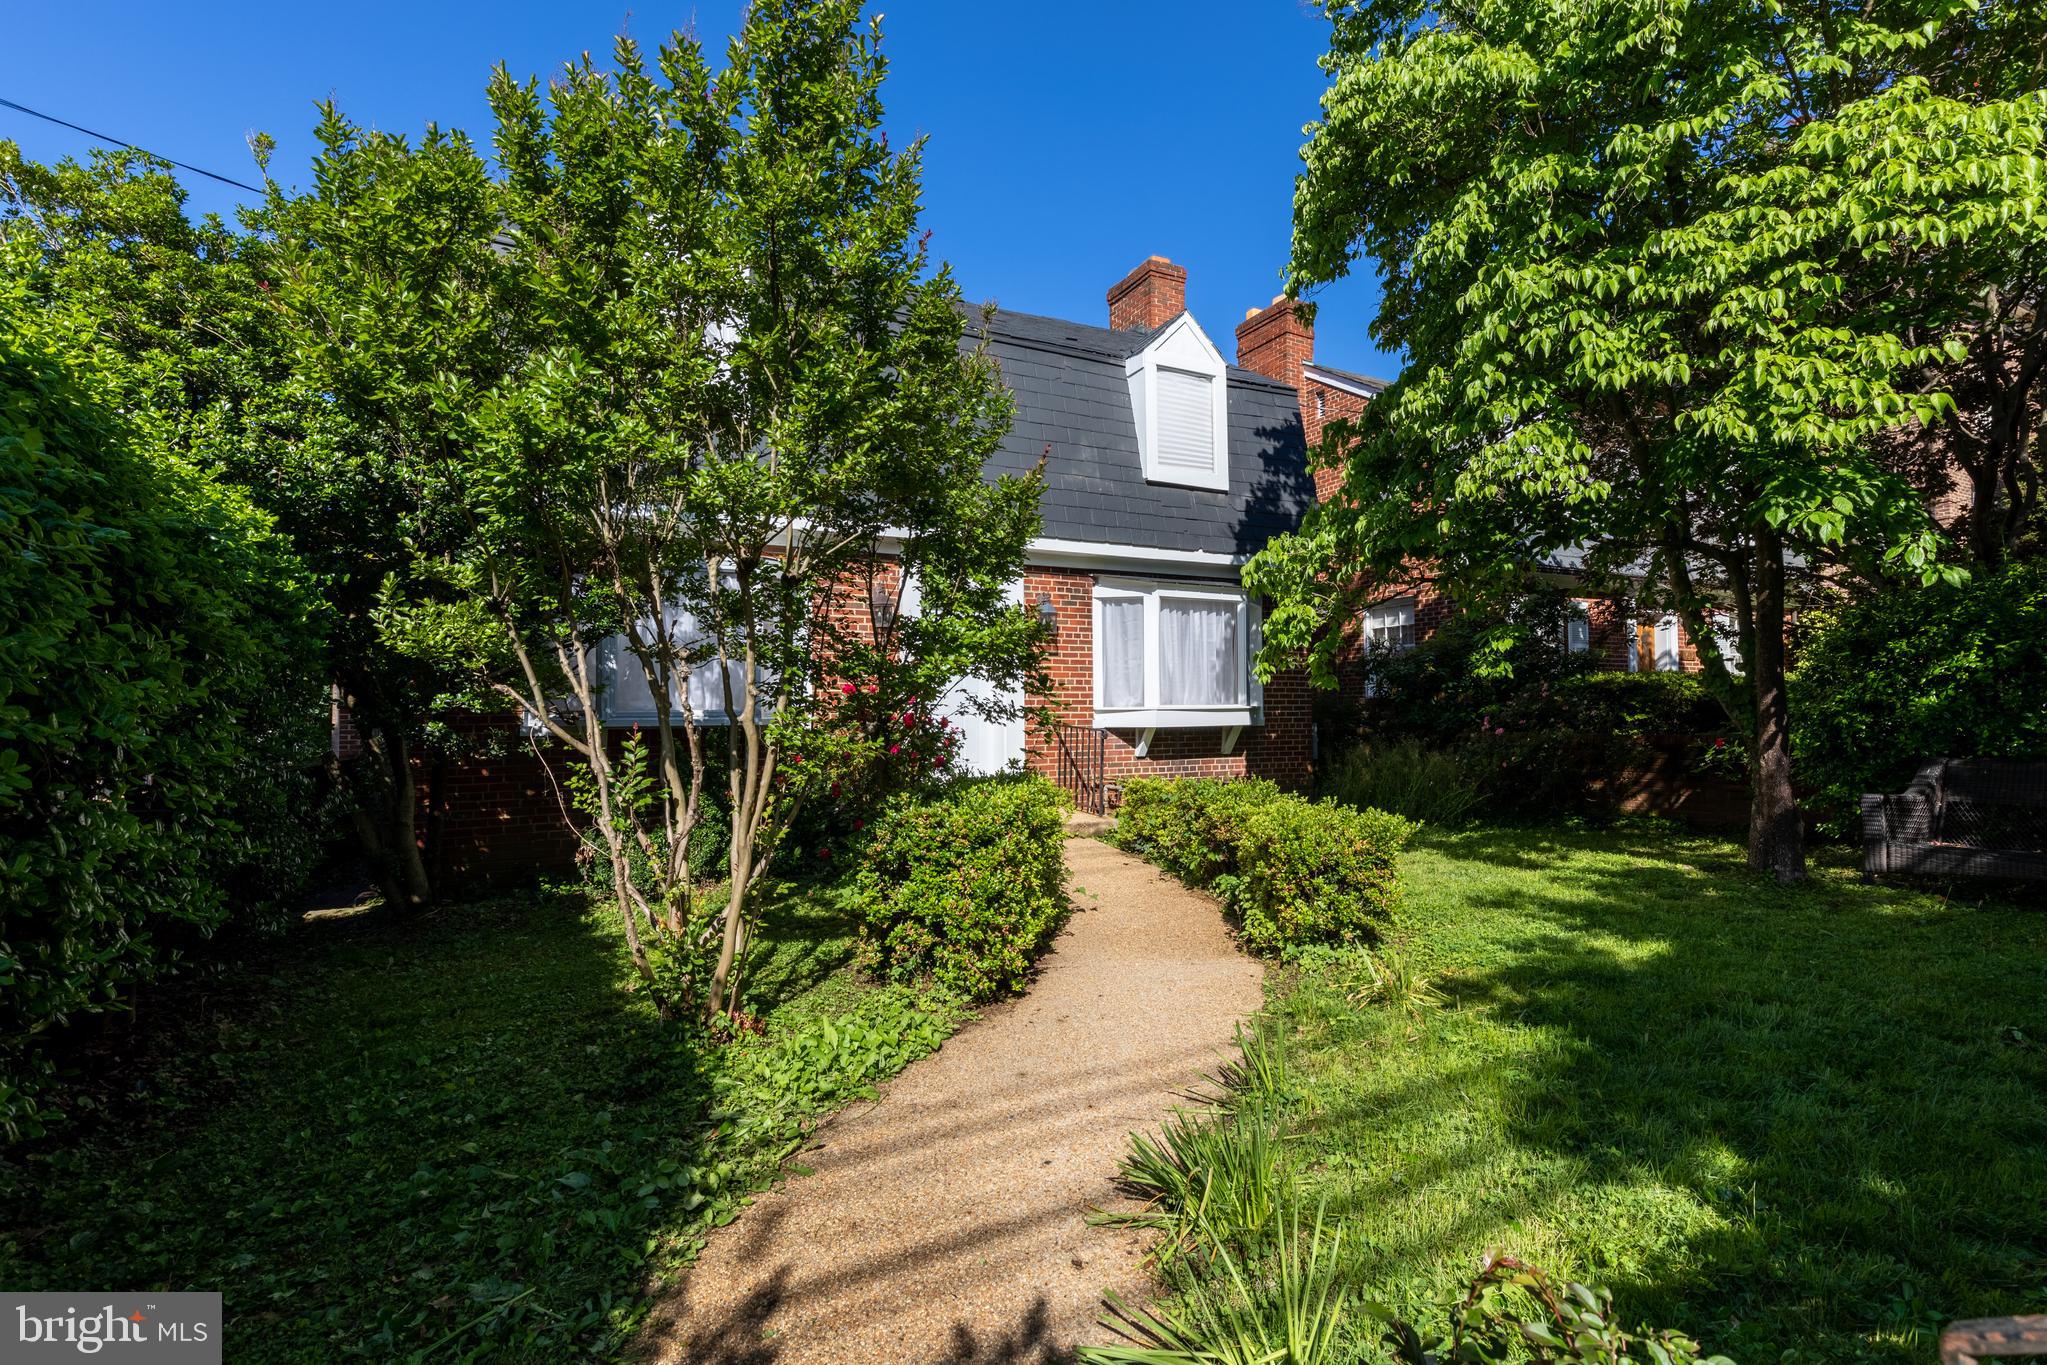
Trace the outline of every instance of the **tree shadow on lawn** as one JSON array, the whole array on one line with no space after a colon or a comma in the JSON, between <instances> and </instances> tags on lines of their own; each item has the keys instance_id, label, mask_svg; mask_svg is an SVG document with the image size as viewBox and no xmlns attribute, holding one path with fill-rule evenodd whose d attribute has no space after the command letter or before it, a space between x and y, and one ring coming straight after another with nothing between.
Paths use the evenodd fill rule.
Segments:
<instances>
[{"instance_id":1,"label":"tree shadow on lawn","mask_svg":"<svg viewBox=\"0 0 2047 1365\"><path fill-rule=\"evenodd\" d=\"M1411 1272L1414 1264L1530 1241L1615 1287L1625 1317L1685 1327L1737 1359L1925 1355L1941 1319L2047 1309L2047 1035L2042 979L2047 917L2000 903L1962 904L1913 891L1861 885L1831 869L1806 888L1781 888L1745 873L1740 848L1712 839L1627 826L1600 832L1509 830L1430 836L1417 848L1408 945L1446 997L1445 1006L1390 1047L1313 1127L1325 1144L1405 1116L1415 1145L1335 1194L1345 1220L1380 1224L1350 1258L1366 1283ZM1383 1226L1390 1201L1410 1215Z\"/></svg>"},{"instance_id":2,"label":"tree shadow on lawn","mask_svg":"<svg viewBox=\"0 0 2047 1365\"><path fill-rule=\"evenodd\" d=\"M538 892L440 908L412 922L330 921L253 951L203 989L212 1007L193 1010L169 998L116 1114L0 1160L1 1282L13 1288L187 1288L223 1290L233 1359L401 1358L415 1351L461 1352L490 1344L515 1359L554 1360L616 1350L645 1312L639 1291L772 1173L778 1153L735 1151L720 1139L705 1043L695 1030L658 1019L624 959L615 909L589 905L581 892ZM844 960L820 917L788 912L800 932L765 964L756 986L768 1008L815 986ZM101 1057L100 1066L129 1068L138 1058Z\"/></svg>"}]
</instances>

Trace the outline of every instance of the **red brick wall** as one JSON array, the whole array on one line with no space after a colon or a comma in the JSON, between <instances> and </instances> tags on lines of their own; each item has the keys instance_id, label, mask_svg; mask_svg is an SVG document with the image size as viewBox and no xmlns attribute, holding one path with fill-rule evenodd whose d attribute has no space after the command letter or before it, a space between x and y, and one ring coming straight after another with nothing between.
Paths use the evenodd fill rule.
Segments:
<instances>
[{"instance_id":1,"label":"red brick wall","mask_svg":"<svg viewBox=\"0 0 2047 1365\"><path fill-rule=\"evenodd\" d=\"M472 757L445 760L423 755L415 764L421 804L419 834L428 870L438 886L455 890L572 872L579 839L565 817L568 776L580 759L557 744L542 743L538 756L510 718L455 714L441 718L467 745L486 752Z\"/></svg>"},{"instance_id":2,"label":"red brick wall","mask_svg":"<svg viewBox=\"0 0 2047 1365\"><path fill-rule=\"evenodd\" d=\"M1264 689L1264 725L1243 728L1230 754L1221 753L1222 729L1158 730L1142 759L1136 754L1137 730L1107 731L1105 773L1111 785L1136 777L1267 777L1291 789L1305 789L1311 782L1309 685L1303 674L1289 673L1273 679ZM1057 611L1057 634L1045 658L1049 690L1026 698L1029 705L1051 709L1063 722L1091 727L1093 719L1093 574L1085 571L1032 568L1025 576L1025 600L1033 609L1049 598ZM1057 777L1056 741L1035 722L1026 728L1026 765L1033 771Z\"/></svg>"},{"instance_id":3,"label":"red brick wall","mask_svg":"<svg viewBox=\"0 0 2047 1365\"><path fill-rule=\"evenodd\" d=\"M1160 256L1150 256L1108 290L1109 326L1114 329L1156 329L1184 311L1187 270Z\"/></svg>"}]
</instances>

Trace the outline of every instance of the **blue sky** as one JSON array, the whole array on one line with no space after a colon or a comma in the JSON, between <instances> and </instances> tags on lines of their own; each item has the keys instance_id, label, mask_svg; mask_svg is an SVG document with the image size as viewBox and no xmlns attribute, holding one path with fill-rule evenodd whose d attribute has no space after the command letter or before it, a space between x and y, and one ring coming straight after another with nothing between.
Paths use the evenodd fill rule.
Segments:
<instances>
[{"instance_id":1,"label":"blue sky","mask_svg":"<svg viewBox=\"0 0 2047 1365\"><path fill-rule=\"evenodd\" d=\"M880 7L891 68L886 100L894 134L927 134L926 223L969 297L1084 321L1105 321L1104 290L1148 253L1164 254L1189 269L1189 305L1225 354L1234 354L1234 324L1276 292L1286 255L1302 125L1313 118L1324 80L1315 60L1326 47L1325 22L1300 0L1139 5L1119 0L1010 6L963 0L898 0ZM331 94L353 118L404 133L433 120L488 138L482 90L490 65L503 59L516 74L545 74L584 49L603 54L622 26L649 44L676 27L693 28L720 48L742 9L738 0L685 4L360 2L353 5L89 3L19 5L10 16L0 96L134 142L169 157L254 182L245 135L268 130L281 143L274 169L284 181L301 180L311 148L312 101ZM1350 280L1319 295L1317 359L1388 378L1396 368L1366 336L1377 293L1370 280ZM0 108L0 133L40 160L81 154L92 144L81 136ZM193 209L230 211L239 192L187 175Z\"/></svg>"}]
</instances>

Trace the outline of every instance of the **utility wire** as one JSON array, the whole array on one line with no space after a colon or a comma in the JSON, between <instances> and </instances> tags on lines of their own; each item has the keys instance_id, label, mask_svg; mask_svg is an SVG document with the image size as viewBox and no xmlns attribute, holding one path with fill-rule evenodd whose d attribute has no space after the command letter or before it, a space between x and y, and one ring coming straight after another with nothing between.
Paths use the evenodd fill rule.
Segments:
<instances>
[{"instance_id":1,"label":"utility wire","mask_svg":"<svg viewBox=\"0 0 2047 1365\"><path fill-rule=\"evenodd\" d=\"M81 133L100 141L136 151L188 171L234 187L258 194L266 193L263 189L150 151L125 140L101 133L1 97L0 105L8 108Z\"/></svg>"}]
</instances>

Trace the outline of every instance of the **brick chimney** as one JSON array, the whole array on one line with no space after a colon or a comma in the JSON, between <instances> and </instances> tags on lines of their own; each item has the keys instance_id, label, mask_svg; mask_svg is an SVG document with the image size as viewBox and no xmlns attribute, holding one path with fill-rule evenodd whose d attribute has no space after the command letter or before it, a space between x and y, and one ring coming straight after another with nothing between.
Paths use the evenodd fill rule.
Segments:
<instances>
[{"instance_id":1,"label":"brick chimney","mask_svg":"<svg viewBox=\"0 0 2047 1365\"><path fill-rule=\"evenodd\" d=\"M1185 310L1186 269L1154 254L1148 257L1107 292L1110 328L1155 330Z\"/></svg>"},{"instance_id":2,"label":"brick chimney","mask_svg":"<svg viewBox=\"0 0 2047 1365\"><path fill-rule=\"evenodd\" d=\"M1279 296L1265 308L1248 310L1245 319L1236 327L1238 366L1294 387L1300 395L1305 413L1308 396L1304 383L1304 367L1313 362L1314 340L1313 328L1302 316L1298 304Z\"/></svg>"}]
</instances>

